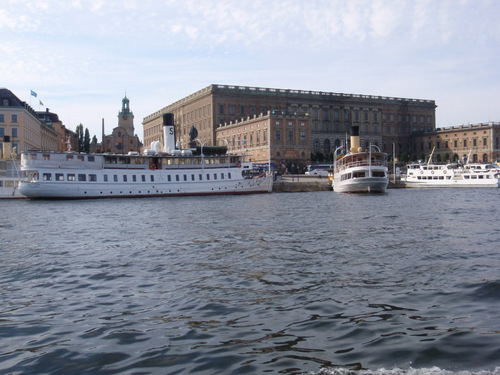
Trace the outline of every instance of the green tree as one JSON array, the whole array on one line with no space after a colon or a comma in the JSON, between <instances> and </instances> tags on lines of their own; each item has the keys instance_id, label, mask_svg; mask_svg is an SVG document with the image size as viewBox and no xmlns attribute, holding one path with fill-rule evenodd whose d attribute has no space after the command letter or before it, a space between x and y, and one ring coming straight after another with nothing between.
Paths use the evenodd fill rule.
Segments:
<instances>
[{"instance_id":1,"label":"green tree","mask_svg":"<svg viewBox=\"0 0 500 375\"><path fill-rule=\"evenodd\" d=\"M83 148L84 148L83 144L84 140L84 134L83 125L80 123L76 128L75 132L77 136L78 142L78 148L77 152L83 152Z\"/></svg>"},{"instance_id":2,"label":"green tree","mask_svg":"<svg viewBox=\"0 0 500 375\"><path fill-rule=\"evenodd\" d=\"M90 134L88 128L85 128L85 133L83 143L83 150L85 153L89 153L90 151Z\"/></svg>"}]
</instances>

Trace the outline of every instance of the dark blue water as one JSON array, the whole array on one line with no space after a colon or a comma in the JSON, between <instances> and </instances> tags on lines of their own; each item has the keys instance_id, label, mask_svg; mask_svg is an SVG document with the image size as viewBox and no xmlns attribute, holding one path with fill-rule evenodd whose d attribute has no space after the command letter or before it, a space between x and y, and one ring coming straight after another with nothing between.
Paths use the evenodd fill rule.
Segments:
<instances>
[{"instance_id":1,"label":"dark blue water","mask_svg":"<svg viewBox=\"0 0 500 375\"><path fill-rule=\"evenodd\" d=\"M347 374L354 368L357 374L500 374L500 189L411 190L403 189L376 196L338 194L329 192L237 196L71 201L0 201L0 373L5 374Z\"/></svg>"}]
</instances>

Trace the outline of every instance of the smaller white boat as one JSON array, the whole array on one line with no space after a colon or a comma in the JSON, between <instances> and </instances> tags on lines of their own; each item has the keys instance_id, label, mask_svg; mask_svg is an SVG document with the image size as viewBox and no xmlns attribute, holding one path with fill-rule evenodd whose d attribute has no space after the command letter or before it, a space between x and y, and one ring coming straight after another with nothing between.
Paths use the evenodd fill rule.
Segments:
<instances>
[{"instance_id":1,"label":"smaller white boat","mask_svg":"<svg viewBox=\"0 0 500 375\"><path fill-rule=\"evenodd\" d=\"M500 187L500 167L492 163L474 163L461 165L456 163L440 165L436 164L413 163L407 166L407 174L405 182L406 187L411 188L426 188L465 187Z\"/></svg>"},{"instance_id":2,"label":"smaller white boat","mask_svg":"<svg viewBox=\"0 0 500 375\"><path fill-rule=\"evenodd\" d=\"M434 148L428 159L427 163L420 162L407 165L407 172L405 182L405 186L409 188L433 188L456 187L500 187L500 166L494 163L469 163L470 157L470 152L464 164L460 163L436 164L431 164Z\"/></svg>"},{"instance_id":3,"label":"smaller white boat","mask_svg":"<svg viewBox=\"0 0 500 375\"><path fill-rule=\"evenodd\" d=\"M377 146L370 145L368 151L363 151L360 146L359 135L359 127L354 125L351 129L351 145L350 152L343 156L337 159L337 153L344 147L340 146L335 151L335 159L332 184L334 192L349 193L384 193L387 188L389 180L388 176L387 159L387 155L381 151Z\"/></svg>"}]
</instances>

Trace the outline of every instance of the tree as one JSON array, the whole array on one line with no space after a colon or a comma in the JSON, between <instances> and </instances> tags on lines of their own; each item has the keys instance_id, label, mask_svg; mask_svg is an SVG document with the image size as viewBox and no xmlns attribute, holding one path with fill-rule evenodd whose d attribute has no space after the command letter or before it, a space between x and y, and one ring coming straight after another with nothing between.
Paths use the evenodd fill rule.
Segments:
<instances>
[{"instance_id":1,"label":"tree","mask_svg":"<svg viewBox=\"0 0 500 375\"><path fill-rule=\"evenodd\" d=\"M399 157L399 162L402 162L400 163L406 164L409 160L409 156L406 152L402 152Z\"/></svg>"},{"instance_id":2,"label":"tree","mask_svg":"<svg viewBox=\"0 0 500 375\"><path fill-rule=\"evenodd\" d=\"M80 123L76 128L75 132L77 136L78 142L78 148L77 152L83 152L83 148L84 148L83 144L84 140L84 134L83 125Z\"/></svg>"},{"instance_id":3,"label":"tree","mask_svg":"<svg viewBox=\"0 0 500 375\"><path fill-rule=\"evenodd\" d=\"M95 134L92 138L91 144L94 145L96 145L98 141L97 142L97 138Z\"/></svg>"},{"instance_id":4,"label":"tree","mask_svg":"<svg viewBox=\"0 0 500 375\"><path fill-rule=\"evenodd\" d=\"M85 128L85 133L83 143L83 150L85 153L89 153L90 151L90 134L88 128Z\"/></svg>"}]
</instances>

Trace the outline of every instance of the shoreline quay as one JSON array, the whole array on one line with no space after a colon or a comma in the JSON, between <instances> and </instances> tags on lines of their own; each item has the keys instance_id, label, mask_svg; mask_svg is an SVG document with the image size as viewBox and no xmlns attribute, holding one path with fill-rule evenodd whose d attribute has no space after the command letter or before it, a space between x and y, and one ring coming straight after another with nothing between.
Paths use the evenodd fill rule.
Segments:
<instances>
[{"instance_id":1,"label":"shoreline quay","mask_svg":"<svg viewBox=\"0 0 500 375\"><path fill-rule=\"evenodd\" d=\"M325 191L332 191L331 181L326 177L298 175L282 175L280 179L274 180L273 185L272 192L302 192ZM405 188L404 184L400 183L393 184L395 183L390 181L387 189L394 189Z\"/></svg>"}]
</instances>

